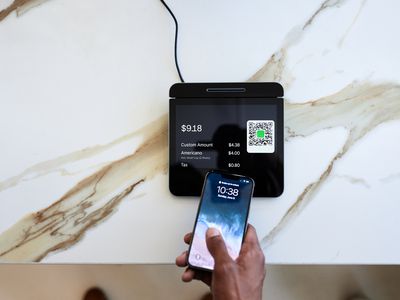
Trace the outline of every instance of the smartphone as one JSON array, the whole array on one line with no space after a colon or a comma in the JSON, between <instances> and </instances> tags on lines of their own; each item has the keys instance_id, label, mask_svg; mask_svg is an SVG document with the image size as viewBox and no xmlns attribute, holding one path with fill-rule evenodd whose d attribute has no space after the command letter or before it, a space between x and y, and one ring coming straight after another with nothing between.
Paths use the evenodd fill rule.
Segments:
<instances>
[{"instance_id":1,"label":"smartphone","mask_svg":"<svg viewBox=\"0 0 400 300\"><path fill-rule=\"evenodd\" d=\"M208 228L213 227L219 230L225 242L229 254L234 260L238 257L246 230L249 210L254 188L254 182L252 178L246 176L230 174L217 171L211 171L206 174L200 202L194 227L192 241L189 248L188 259L188 266L192 268L197 269L212 271L214 267L214 260L208 250L206 243L206 232Z\"/></svg>"}]
</instances>

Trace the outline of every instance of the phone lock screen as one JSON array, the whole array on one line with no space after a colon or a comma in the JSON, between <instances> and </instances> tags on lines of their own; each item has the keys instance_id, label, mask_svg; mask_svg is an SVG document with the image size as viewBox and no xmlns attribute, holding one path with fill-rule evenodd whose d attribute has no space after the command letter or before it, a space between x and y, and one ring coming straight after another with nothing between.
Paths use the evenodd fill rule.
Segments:
<instances>
[{"instance_id":1,"label":"phone lock screen","mask_svg":"<svg viewBox=\"0 0 400 300\"><path fill-rule=\"evenodd\" d=\"M249 209L254 184L251 178L243 176L226 174L213 171L207 174L205 181L195 224L192 241L189 251L188 262L191 267L213 270L214 265L214 261L208 250L206 243L206 232L208 228L212 227L219 230L225 242L229 255L234 259L238 258L246 228Z\"/></svg>"}]
</instances>

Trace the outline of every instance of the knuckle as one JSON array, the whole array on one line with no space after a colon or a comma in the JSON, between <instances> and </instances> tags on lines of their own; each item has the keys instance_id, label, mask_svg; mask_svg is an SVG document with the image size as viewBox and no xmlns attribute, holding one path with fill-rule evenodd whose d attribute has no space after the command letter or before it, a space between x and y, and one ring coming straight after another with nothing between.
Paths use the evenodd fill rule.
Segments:
<instances>
[{"instance_id":1,"label":"knuckle","mask_svg":"<svg viewBox=\"0 0 400 300\"><path fill-rule=\"evenodd\" d=\"M234 267L233 263L229 262L224 262L215 267L214 271L219 274L228 274L234 271Z\"/></svg>"},{"instance_id":2,"label":"knuckle","mask_svg":"<svg viewBox=\"0 0 400 300\"><path fill-rule=\"evenodd\" d=\"M260 250L262 249L254 249L250 251L249 252L249 256L254 260L264 264L265 262L265 258L264 253Z\"/></svg>"},{"instance_id":3,"label":"knuckle","mask_svg":"<svg viewBox=\"0 0 400 300\"><path fill-rule=\"evenodd\" d=\"M256 253L258 253L257 256L257 257L260 261L261 262L264 264L265 264L265 257L264 253L260 250Z\"/></svg>"}]
</instances>

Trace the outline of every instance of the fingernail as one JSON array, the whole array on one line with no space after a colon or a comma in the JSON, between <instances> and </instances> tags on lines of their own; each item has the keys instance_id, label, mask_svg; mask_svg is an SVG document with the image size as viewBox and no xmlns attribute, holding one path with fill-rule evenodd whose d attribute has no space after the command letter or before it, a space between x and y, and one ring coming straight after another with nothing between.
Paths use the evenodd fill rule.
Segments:
<instances>
[{"instance_id":1,"label":"fingernail","mask_svg":"<svg viewBox=\"0 0 400 300\"><path fill-rule=\"evenodd\" d=\"M207 237L211 238L212 237L218 236L220 235L220 231L218 229L214 228L211 227L210 229L209 227L206 233Z\"/></svg>"}]
</instances>

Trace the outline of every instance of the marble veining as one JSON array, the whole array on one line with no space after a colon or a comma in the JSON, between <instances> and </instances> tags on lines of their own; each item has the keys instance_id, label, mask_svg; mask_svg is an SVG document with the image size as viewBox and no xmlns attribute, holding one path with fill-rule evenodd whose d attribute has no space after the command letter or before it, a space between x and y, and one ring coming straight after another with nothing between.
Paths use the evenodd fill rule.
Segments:
<instances>
[{"instance_id":1,"label":"marble veining","mask_svg":"<svg viewBox=\"0 0 400 300\"><path fill-rule=\"evenodd\" d=\"M400 119L400 85L387 83L387 84L376 85L369 83L358 83L356 82L351 84L335 94L310 102L297 104L285 102L286 139L297 136L305 137L317 131L337 127L345 127L348 131L348 138L340 151L336 154L318 180L309 184L299 196L279 222L267 236L263 238L262 243L264 248L268 247L283 227L303 209L322 185L329 177L336 162L342 158L356 142L362 138L377 126L386 122Z\"/></svg>"},{"instance_id":2,"label":"marble veining","mask_svg":"<svg viewBox=\"0 0 400 300\"><path fill-rule=\"evenodd\" d=\"M77 242L86 230L98 223L110 214L122 199L131 192L136 185L158 172L166 171L167 163L167 115L146 127L145 133L152 129L154 135L148 136L142 146L133 154L105 167L80 183L57 202L44 210L31 214L0 235L0 256L2 260L11 261L38 261L51 251L67 248ZM317 100L304 103L293 103L285 102L286 141L295 136L307 136L318 131L335 127L345 127L349 133L346 143L331 161L326 169L320 176L318 180L309 184L299 196L275 227L262 241L263 247L268 247L281 230L311 201L313 196L330 175L336 161L343 157L356 142L378 125L388 121L400 119L400 86L395 84L387 84L375 85L368 83L353 83L335 94ZM93 203L100 205L96 210Z\"/></svg>"},{"instance_id":3,"label":"marble veining","mask_svg":"<svg viewBox=\"0 0 400 300\"><path fill-rule=\"evenodd\" d=\"M86 230L103 221L114 212L121 201L134 190L136 186L145 181L151 179L155 174L167 171L167 118L164 116L145 127L147 139L134 153L110 164L80 182L52 205L42 210L28 215L0 235L0 260L9 262L32 261L39 261L51 251L66 249L81 239Z\"/></svg>"},{"instance_id":4,"label":"marble veining","mask_svg":"<svg viewBox=\"0 0 400 300\"><path fill-rule=\"evenodd\" d=\"M14 11L18 14L16 15L19 16L26 12L30 9L43 3L47 1L48 0L14 0L10 5L4 8L0 11L0 21L1 21Z\"/></svg>"},{"instance_id":5,"label":"marble veining","mask_svg":"<svg viewBox=\"0 0 400 300\"><path fill-rule=\"evenodd\" d=\"M272 55L268 60L265 65L260 68L255 74L248 79L248 81L276 81L281 83L285 88L289 87L294 78L288 69L286 69L287 54L289 49L290 48L300 42L303 36L311 26L316 18L318 17L326 10L334 7L339 8L348 0L325 0L320 6L304 24L293 28L286 36L281 48ZM360 10L353 20L353 24L355 23L361 10ZM351 25L341 40L344 40L347 33L353 25Z\"/></svg>"},{"instance_id":6,"label":"marble veining","mask_svg":"<svg viewBox=\"0 0 400 300\"><path fill-rule=\"evenodd\" d=\"M363 178L359 178L347 175L334 175L335 178L338 178L346 180L352 184L358 184L366 188L370 188L372 186Z\"/></svg>"},{"instance_id":7,"label":"marble veining","mask_svg":"<svg viewBox=\"0 0 400 300\"><path fill-rule=\"evenodd\" d=\"M108 144L92 147L32 166L20 174L0 182L0 192L16 185L25 180L29 180L62 169L66 164L93 156L139 135L144 137L144 141L134 153L110 163L79 183L61 198L45 209L29 214L0 235L0 261L39 261L52 251L67 249L81 239L86 231L98 224L114 213L123 199L135 191L135 187L158 173L167 172L167 114L159 119L134 132L113 141ZM346 141L317 179L306 186L270 232L262 238L262 245L264 249L271 245L286 226L295 219L310 202L321 187L331 176L336 163L361 139L378 126L387 122L400 119L400 85L394 82L386 82L376 83L365 80L352 82L334 94L300 103L292 103L289 99L285 101L285 138L287 142L296 137L306 137L318 131L339 127L345 128L348 133ZM296 26L287 36L283 44L248 81L280 81L287 89L295 79L286 66L289 48L301 42L303 36L321 14L327 9L340 8L347 0L328 0L321 3L320 7L300 26ZM13 11L22 12L45 1L16 0L8 7L0 12L0 22ZM342 46L349 32L357 20L366 2L362 0L353 21L339 41L338 47ZM345 175L335 175L366 188L370 185L365 180ZM380 180L384 182L398 179L399 174L393 174Z\"/></svg>"}]
</instances>

